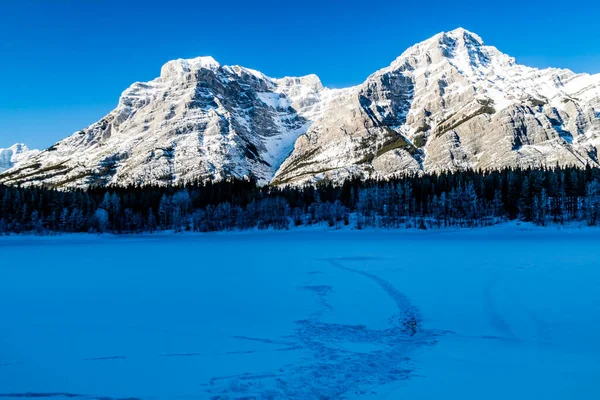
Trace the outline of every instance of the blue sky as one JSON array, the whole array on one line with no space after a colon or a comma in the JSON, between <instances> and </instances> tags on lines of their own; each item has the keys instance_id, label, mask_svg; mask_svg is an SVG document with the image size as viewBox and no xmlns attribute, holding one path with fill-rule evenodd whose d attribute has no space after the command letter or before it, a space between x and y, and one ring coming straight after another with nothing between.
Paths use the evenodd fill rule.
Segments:
<instances>
[{"instance_id":1,"label":"blue sky","mask_svg":"<svg viewBox=\"0 0 600 400\"><path fill-rule=\"evenodd\" d=\"M554 66L569 68L579 72L600 73L600 6L597 1L583 0L567 4L563 1L528 2L511 0L489 4L485 1L457 0L419 2L350 0L344 1L311 0L294 2L251 0L208 1L96 0L3 0L0 5L0 148L22 141L32 147L43 148L94 122L115 107L121 92L133 82L149 80L159 75L161 65L171 59L211 55L223 64L237 64L260 70L273 77L316 73L328 87L342 87L362 82L370 73L387 65L408 47L437 33L461 26L479 34L486 42L517 58L517 62L540 67Z\"/></svg>"}]
</instances>

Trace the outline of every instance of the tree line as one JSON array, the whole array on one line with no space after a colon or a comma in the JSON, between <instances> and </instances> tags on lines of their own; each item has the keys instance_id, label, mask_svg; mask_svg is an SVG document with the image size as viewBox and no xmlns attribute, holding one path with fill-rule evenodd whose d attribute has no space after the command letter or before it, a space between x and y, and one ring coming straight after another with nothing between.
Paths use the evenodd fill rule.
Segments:
<instances>
[{"instance_id":1,"label":"tree line","mask_svg":"<svg viewBox=\"0 0 600 400\"><path fill-rule=\"evenodd\" d=\"M168 230L205 232L238 229L288 229L294 226L324 224L334 227L349 225L358 229L366 227L393 228L403 227L426 228L487 226L506 220L519 219L541 225L550 223L563 224L578 220L592 226L600 224L600 170L588 167L584 169L555 167L543 169L505 169L487 172L465 171L402 177L386 180L350 180L338 185L328 181L321 181L316 186L286 187L258 186L254 180L235 179L221 182L197 182L181 186L163 187L156 186L95 188L65 191L40 188L25 188L0 185L0 234L31 232L41 234L60 232L93 232L136 233Z\"/></svg>"}]
</instances>

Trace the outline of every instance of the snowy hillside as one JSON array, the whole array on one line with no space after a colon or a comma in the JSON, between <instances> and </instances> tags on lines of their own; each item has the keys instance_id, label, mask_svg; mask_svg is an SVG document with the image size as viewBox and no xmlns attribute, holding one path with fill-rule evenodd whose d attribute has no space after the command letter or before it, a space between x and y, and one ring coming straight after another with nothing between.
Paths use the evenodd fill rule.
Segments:
<instances>
[{"instance_id":1,"label":"snowy hillside","mask_svg":"<svg viewBox=\"0 0 600 400\"><path fill-rule=\"evenodd\" d=\"M355 176L382 177L424 171L475 169L491 169L505 166L586 165L598 166L597 148L600 144L600 75L577 74L561 69L537 69L517 64L515 60L494 47L485 45L480 37L462 28L433 37L408 49L389 66L374 73L362 84L352 88L333 90L324 88L316 75L294 78L273 79L257 71L237 66L223 66L210 57L171 61L163 66L159 77L150 82L134 84L122 94L117 108L95 124L76 133L0 176L0 183L65 187L86 187L92 185L159 185L252 176L262 183L284 184L310 182L326 177L337 180Z\"/></svg>"}]
</instances>

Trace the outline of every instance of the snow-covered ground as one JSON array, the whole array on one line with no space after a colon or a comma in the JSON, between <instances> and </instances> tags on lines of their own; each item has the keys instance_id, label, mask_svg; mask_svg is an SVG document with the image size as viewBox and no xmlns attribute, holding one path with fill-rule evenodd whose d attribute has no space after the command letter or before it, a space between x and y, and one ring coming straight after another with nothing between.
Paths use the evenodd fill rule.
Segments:
<instances>
[{"instance_id":1,"label":"snow-covered ground","mask_svg":"<svg viewBox=\"0 0 600 400\"><path fill-rule=\"evenodd\" d=\"M458 231L317 231L228 233L195 235L19 237L0 238L0 398L53 397L164 399L169 398L266 399L270 398L467 399L600 399L600 263L598 257L600 230L535 228L513 225Z\"/></svg>"}]
</instances>

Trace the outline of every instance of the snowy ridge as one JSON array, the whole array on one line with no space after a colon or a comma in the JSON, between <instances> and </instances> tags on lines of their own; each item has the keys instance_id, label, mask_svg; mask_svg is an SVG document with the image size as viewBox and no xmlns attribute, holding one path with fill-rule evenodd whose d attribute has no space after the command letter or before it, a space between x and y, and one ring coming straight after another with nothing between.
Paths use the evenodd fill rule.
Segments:
<instances>
[{"instance_id":1,"label":"snowy ridge","mask_svg":"<svg viewBox=\"0 0 600 400\"><path fill-rule=\"evenodd\" d=\"M600 75L577 74L565 69L537 69L517 64L515 59L484 43L478 35L461 28L449 32L443 32L409 48L389 66L374 73L362 84L355 87L334 90L323 87L317 75L273 79L257 71L239 66L223 66L211 57L170 61L162 67L160 77L150 82L134 84L122 94L118 107L97 123L69 137L0 176L0 183L61 187L86 187L94 185L166 185L196 181L253 177L263 184L303 184L326 178L336 181L355 176L381 178L402 174L452 170L553 165L599 166L597 152L600 145Z\"/></svg>"}]
</instances>

